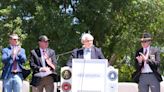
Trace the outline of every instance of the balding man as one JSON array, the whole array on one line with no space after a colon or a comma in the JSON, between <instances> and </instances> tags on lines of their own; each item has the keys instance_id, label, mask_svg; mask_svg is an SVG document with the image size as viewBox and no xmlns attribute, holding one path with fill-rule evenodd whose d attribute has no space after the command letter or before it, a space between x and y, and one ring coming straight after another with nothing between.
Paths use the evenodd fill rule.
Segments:
<instances>
[{"instance_id":1,"label":"balding man","mask_svg":"<svg viewBox=\"0 0 164 92\"><path fill-rule=\"evenodd\" d=\"M73 50L73 52L70 57L67 63L67 67L68 66L72 67L72 59L74 58L89 59L105 59L105 58L100 48L95 47L93 44L94 37L90 34L89 33L85 33L81 36L81 40L82 46L84 48L80 49L77 49L77 48Z\"/></svg>"}]
</instances>

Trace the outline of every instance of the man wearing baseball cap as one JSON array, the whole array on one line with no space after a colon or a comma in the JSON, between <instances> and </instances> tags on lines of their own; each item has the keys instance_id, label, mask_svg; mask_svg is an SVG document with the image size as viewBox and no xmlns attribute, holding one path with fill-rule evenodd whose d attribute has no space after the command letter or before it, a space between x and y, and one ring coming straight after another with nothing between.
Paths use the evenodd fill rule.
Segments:
<instances>
[{"instance_id":1,"label":"man wearing baseball cap","mask_svg":"<svg viewBox=\"0 0 164 92\"><path fill-rule=\"evenodd\" d=\"M160 92L160 81L162 81L162 80L161 76L159 72L160 60L160 52L158 48L155 48L151 46L152 38L150 34L148 33L143 33L141 38L140 40L142 48L141 48L136 52L135 59L136 72L133 73L132 77L134 81L138 83L139 92L149 92L149 86L151 90L151 92Z\"/></svg>"},{"instance_id":2,"label":"man wearing baseball cap","mask_svg":"<svg viewBox=\"0 0 164 92\"><path fill-rule=\"evenodd\" d=\"M44 87L45 89L45 91L48 92L54 92L54 76L53 76L55 73L57 62L55 54L55 51L54 50L49 48L48 45L49 47L49 40L47 36L45 35L41 35L38 39L38 41L39 47L31 51L30 62L30 67L31 67L33 72L32 77L31 83L30 83L32 86L32 92L43 92ZM43 76L44 75L46 76Z\"/></svg>"}]
</instances>

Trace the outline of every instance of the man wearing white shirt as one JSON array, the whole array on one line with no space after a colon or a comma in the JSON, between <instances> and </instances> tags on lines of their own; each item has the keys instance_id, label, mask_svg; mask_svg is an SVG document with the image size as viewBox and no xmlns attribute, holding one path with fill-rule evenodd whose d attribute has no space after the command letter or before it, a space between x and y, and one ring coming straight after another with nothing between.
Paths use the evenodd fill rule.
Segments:
<instances>
[{"instance_id":1,"label":"man wearing white shirt","mask_svg":"<svg viewBox=\"0 0 164 92\"><path fill-rule=\"evenodd\" d=\"M47 36L45 35L41 35L38 40L39 47L31 51L30 62L30 67L31 67L33 72L32 77L31 83L30 83L32 86L32 92L43 92L44 87L46 91L47 92L54 92L54 77L57 63L55 51L53 49L49 48L49 40ZM48 74L51 73L53 74Z\"/></svg>"},{"instance_id":2,"label":"man wearing white shirt","mask_svg":"<svg viewBox=\"0 0 164 92\"><path fill-rule=\"evenodd\" d=\"M68 61L67 62L67 66L73 67L72 66L72 59L75 58L87 59L85 60L90 59L105 59L105 58L100 48L95 47L93 44L93 40L94 40L93 36L89 33L84 33L84 35L83 33L81 37L82 49L77 49L77 48L73 50L73 52L70 57Z\"/></svg>"},{"instance_id":3,"label":"man wearing white shirt","mask_svg":"<svg viewBox=\"0 0 164 92\"><path fill-rule=\"evenodd\" d=\"M137 51L135 56L136 58L135 60L136 72L133 73L132 77L134 80L134 81L138 83L139 92L149 92L149 86L151 90L151 92L160 92L160 81L162 81L162 80L161 76L159 72L160 58L160 53L159 49L155 48L151 46L150 47L152 40L151 35L148 33L144 33L141 38L141 40L140 38L142 48Z\"/></svg>"}]
</instances>

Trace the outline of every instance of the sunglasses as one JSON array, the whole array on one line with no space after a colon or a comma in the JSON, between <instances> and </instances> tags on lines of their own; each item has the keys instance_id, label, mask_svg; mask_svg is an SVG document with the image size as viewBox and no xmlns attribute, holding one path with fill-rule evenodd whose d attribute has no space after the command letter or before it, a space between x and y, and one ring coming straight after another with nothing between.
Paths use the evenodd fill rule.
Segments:
<instances>
[{"instance_id":1,"label":"sunglasses","mask_svg":"<svg viewBox=\"0 0 164 92\"><path fill-rule=\"evenodd\" d=\"M42 41L40 42L48 43L50 41Z\"/></svg>"},{"instance_id":2,"label":"sunglasses","mask_svg":"<svg viewBox=\"0 0 164 92\"><path fill-rule=\"evenodd\" d=\"M15 41L19 39L11 39Z\"/></svg>"},{"instance_id":3,"label":"sunglasses","mask_svg":"<svg viewBox=\"0 0 164 92\"><path fill-rule=\"evenodd\" d=\"M146 43L151 41L141 41L141 43Z\"/></svg>"}]
</instances>

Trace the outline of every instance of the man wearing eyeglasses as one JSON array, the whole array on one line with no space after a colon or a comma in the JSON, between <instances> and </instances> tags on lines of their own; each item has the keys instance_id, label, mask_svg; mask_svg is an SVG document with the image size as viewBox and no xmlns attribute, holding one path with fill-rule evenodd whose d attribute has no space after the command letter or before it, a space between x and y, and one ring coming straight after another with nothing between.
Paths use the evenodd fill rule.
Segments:
<instances>
[{"instance_id":1,"label":"man wearing eyeglasses","mask_svg":"<svg viewBox=\"0 0 164 92\"><path fill-rule=\"evenodd\" d=\"M93 44L93 40L94 40L93 36L89 33L84 33L84 35L83 33L81 37L82 49L77 49L77 48L73 50L73 52L70 57L68 61L67 62L67 66L73 67L72 66L72 59L74 58L89 59L105 59L105 58L100 48L95 47Z\"/></svg>"},{"instance_id":2,"label":"man wearing eyeglasses","mask_svg":"<svg viewBox=\"0 0 164 92\"><path fill-rule=\"evenodd\" d=\"M3 65L4 65L2 74L1 78L3 79L3 92L22 92L22 87L23 77L22 73L23 67L23 63L25 63L26 59L25 50L23 48L22 49L18 43L19 38L17 34L13 34L9 36L9 45L8 47L3 49L2 52L2 61Z\"/></svg>"},{"instance_id":3,"label":"man wearing eyeglasses","mask_svg":"<svg viewBox=\"0 0 164 92\"><path fill-rule=\"evenodd\" d=\"M152 39L150 34L148 33L144 33L141 38L140 40L142 48L137 51L135 57L135 64L136 72L134 72L132 76L134 80L134 81L138 83L139 92L149 92L149 86L151 90L151 92L160 92L160 81L162 81L162 80L161 76L159 72L160 60L160 53L159 49L151 46Z\"/></svg>"},{"instance_id":4,"label":"man wearing eyeglasses","mask_svg":"<svg viewBox=\"0 0 164 92\"><path fill-rule=\"evenodd\" d=\"M32 77L32 79L30 84L32 85L32 92L43 92L44 87L45 89L45 91L48 92L54 92L54 77L57 63L56 58L55 51L52 49L48 48L49 44L49 40L47 36L45 35L41 35L38 40L39 47L31 51L30 62L30 67L31 67L33 72Z\"/></svg>"}]
</instances>

